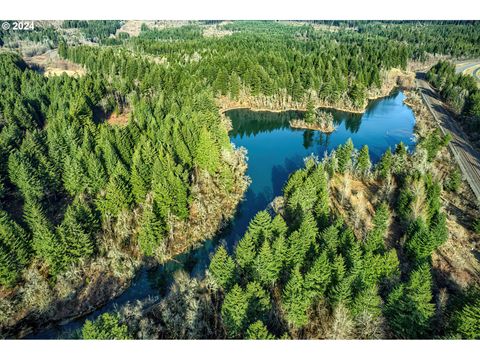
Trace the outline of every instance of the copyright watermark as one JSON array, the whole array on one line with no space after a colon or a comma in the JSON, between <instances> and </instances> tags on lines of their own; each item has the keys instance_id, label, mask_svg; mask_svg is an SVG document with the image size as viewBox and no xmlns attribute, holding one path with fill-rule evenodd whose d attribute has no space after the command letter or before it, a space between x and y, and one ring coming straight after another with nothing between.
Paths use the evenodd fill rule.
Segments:
<instances>
[{"instance_id":1,"label":"copyright watermark","mask_svg":"<svg viewBox=\"0 0 480 360\"><path fill-rule=\"evenodd\" d=\"M35 29L35 26L34 21L3 21L1 24L1 29L5 31L11 30L16 31L30 31Z\"/></svg>"}]
</instances>

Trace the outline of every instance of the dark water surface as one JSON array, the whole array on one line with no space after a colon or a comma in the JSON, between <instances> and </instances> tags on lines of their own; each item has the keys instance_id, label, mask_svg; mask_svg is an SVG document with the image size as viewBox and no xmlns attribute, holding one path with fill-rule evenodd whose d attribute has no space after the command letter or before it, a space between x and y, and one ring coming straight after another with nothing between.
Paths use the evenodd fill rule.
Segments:
<instances>
[{"instance_id":1,"label":"dark water surface","mask_svg":"<svg viewBox=\"0 0 480 360\"><path fill-rule=\"evenodd\" d=\"M302 112L288 111L279 113L269 112L256 112L246 109L231 110L225 113L232 121L233 129L230 133L231 141L238 147L245 147L248 152L248 174L252 181L245 195L245 199L239 206L235 217L229 226L214 239L205 241L197 248L153 270L141 269L132 284L123 294L88 316L59 325L30 336L30 338L62 338L81 328L86 319L94 319L101 314L113 310L132 301L150 299L154 302L166 292L175 271L182 268L190 272L193 276L202 277L208 265L211 255L219 241L225 241L230 251L241 237L250 221L257 212L267 207L274 197L281 194L281 190L290 173L302 167L304 158L312 154L322 158L325 154L351 138L356 149L360 149L364 145L368 145L372 161L376 162L388 147L393 148L402 141L411 150L415 145L413 134L415 119L412 110L403 103L405 96L401 91L394 91L390 96L370 102L366 112L362 114L355 114L332 110L325 110L333 114L336 131L327 135L318 131L289 128L289 120L303 117Z\"/></svg>"}]
</instances>

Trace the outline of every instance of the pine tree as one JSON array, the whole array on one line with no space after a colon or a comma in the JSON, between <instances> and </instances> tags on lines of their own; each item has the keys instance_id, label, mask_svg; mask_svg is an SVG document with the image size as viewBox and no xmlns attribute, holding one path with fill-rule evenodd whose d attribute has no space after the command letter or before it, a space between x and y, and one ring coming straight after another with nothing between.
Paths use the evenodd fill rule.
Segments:
<instances>
[{"instance_id":1,"label":"pine tree","mask_svg":"<svg viewBox=\"0 0 480 360\"><path fill-rule=\"evenodd\" d=\"M265 239L270 240L272 233L272 226L271 222L272 220L270 215L267 211L263 210L258 212L255 216L250 222L246 234L250 235L255 243L256 248L257 247L262 244Z\"/></svg>"},{"instance_id":2,"label":"pine tree","mask_svg":"<svg viewBox=\"0 0 480 360\"><path fill-rule=\"evenodd\" d=\"M24 211L24 217L32 233L32 247L38 257L42 258L51 269L51 273L55 273L58 269L58 262L63 256L63 249L56 236L52 225L45 215L43 210L40 204L35 202L29 202L25 204Z\"/></svg>"},{"instance_id":3,"label":"pine tree","mask_svg":"<svg viewBox=\"0 0 480 360\"><path fill-rule=\"evenodd\" d=\"M305 122L310 123L314 123L316 119L315 107L311 98L310 97L307 101L306 110L304 117L305 118Z\"/></svg>"},{"instance_id":4,"label":"pine tree","mask_svg":"<svg viewBox=\"0 0 480 360\"><path fill-rule=\"evenodd\" d=\"M232 73L230 77L230 95L231 99L237 100L239 96L241 84L240 81L240 79L236 73Z\"/></svg>"},{"instance_id":5,"label":"pine tree","mask_svg":"<svg viewBox=\"0 0 480 360\"><path fill-rule=\"evenodd\" d=\"M154 164L155 156L153 146L149 140L145 138L142 138L137 146L136 146L132 161L131 177L132 191L134 197L137 203L140 203L144 201L148 191L151 189L152 175L152 169Z\"/></svg>"},{"instance_id":6,"label":"pine tree","mask_svg":"<svg viewBox=\"0 0 480 360\"><path fill-rule=\"evenodd\" d=\"M229 292L225 296L222 306L221 313L224 326L225 326L228 337L233 338L237 338L241 336L247 324L247 315L249 304L249 302L246 294L238 284L235 284Z\"/></svg>"},{"instance_id":7,"label":"pine tree","mask_svg":"<svg viewBox=\"0 0 480 360\"><path fill-rule=\"evenodd\" d=\"M328 184L327 175L325 171L322 166L317 166L314 173L315 177L315 182L317 185L317 199L314 208L314 212L322 227L326 225L328 221L329 211L330 213L329 206L330 205L329 198L329 191Z\"/></svg>"},{"instance_id":8,"label":"pine tree","mask_svg":"<svg viewBox=\"0 0 480 360\"><path fill-rule=\"evenodd\" d=\"M255 261L255 279L265 286L270 286L274 284L277 279L279 274L279 270L275 263L276 261L273 253L268 239L265 239L261 247L258 255Z\"/></svg>"},{"instance_id":9,"label":"pine tree","mask_svg":"<svg viewBox=\"0 0 480 360\"><path fill-rule=\"evenodd\" d=\"M99 205L101 210L104 215L117 216L123 211L129 209L132 202L132 198L131 189L129 181L129 175L127 169L119 162L107 185L105 191L105 198L99 201Z\"/></svg>"},{"instance_id":10,"label":"pine tree","mask_svg":"<svg viewBox=\"0 0 480 360\"><path fill-rule=\"evenodd\" d=\"M129 334L128 328L126 324L120 324L120 321L118 315L113 315L109 313L104 313L95 320L96 321L87 320L84 325L81 332L82 339L87 340L125 340L133 338Z\"/></svg>"},{"instance_id":11,"label":"pine tree","mask_svg":"<svg viewBox=\"0 0 480 360\"><path fill-rule=\"evenodd\" d=\"M376 210L372 221L373 223L373 229L368 233L365 244L365 248L367 251L378 252L383 252L385 249L384 239L389 225L390 217L390 212L387 203L381 203Z\"/></svg>"},{"instance_id":12,"label":"pine tree","mask_svg":"<svg viewBox=\"0 0 480 360\"><path fill-rule=\"evenodd\" d=\"M300 328L307 324L308 320L307 310L310 306L306 293L304 284L304 280L300 272L299 266L296 266L292 272L290 277L283 291L282 303L286 313L286 319L290 325L296 328Z\"/></svg>"},{"instance_id":13,"label":"pine tree","mask_svg":"<svg viewBox=\"0 0 480 360\"><path fill-rule=\"evenodd\" d=\"M235 277L235 264L228 254L224 246L222 244L217 250L212 258L210 263L209 270L215 281L223 290L228 290L233 284Z\"/></svg>"},{"instance_id":14,"label":"pine tree","mask_svg":"<svg viewBox=\"0 0 480 360\"><path fill-rule=\"evenodd\" d=\"M331 272L331 266L328 259L326 252L322 252L320 256L316 258L312 266L305 276L305 289L309 299L314 300L323 297L330 282Z\"/></svg>"},{"instance_id":15,"label":"pine tree","mask_svg":"<svg viewBox=\"0 0 480 360\"><path fill-rule=\"evenodd\" d=\"M14 221L13 221L5 211L0 210L0 285L5 286L13 286L19 277L21 269L23 269L28 263L30 256L30 240L24 230Z\"/></svg>"},{"instance_id":16,"label":"pine tree","mask_svg":"<svg viewBox=\"0 0 480 360\"><path fill-rule=\"evenodd\" d=\"M423 265L411 273L409 281L406 285L402 284L396 287L388 296L385 308L385 314L388 320L388 324L394 335L398 338L405 338L416 339L425 337L428 333L430 328L430 324L435 311L435 306L432 302L432 280L429 265Z\"/></svg>"},{"instance_id":17,"label":"pine tree","mask_svg":"<svg viewBox=\"0 0 480 360\"><path fill-rule=\"evenodd\" d=\"M143 212L140 221L140 226L138 234L138 243L142 253L146 256L151 256L158 255L158 252L162 245L165 234L165 229L154 208L154 204L151 200L147 199L143 206Z\"/></svg>"},{"instance_id":18,"label":"pine tree","mask_svg":"<svg viewBox=\"0 0 480 360\"><path fill-rule=\"evenodd\" d=\"M342 174L351 169L352 165L352 159L351 161L353 151L354 149L352 140L349 138L345 144L339 146L336 153L338 161L338 171Z\"/></svg>"},{"instance_id":19,"label":"pine tree","mask_svg":"<svg viewBox=\"0 0 480 360\"><path fill-rule=\"evenodd\" d=\"M452 317L453 329L453 335L459 336L463 339L480 339L480 300L478 298L470 303L465 304L462 308L454 313Z\"/></svg>"},{"instance_id":20,"label":"pine tree","mask_svg":"<svg viewBox=\"0 0 480 360\"><path fill-rule=\"evenodd\" d=\"M393 163L393 156L391 151L389 147L383 155L378 164L376 168L379 176L380 178L385 179L391 174Z\"/></svg>"},{"instance_id":21,"label":"pine tree","mask_svg":"<svg viewBox=\"0 0 480 360\"><path fill-rule=\"evenodd\" d=\"M194 162L199 168L207 170L210 174L214 174L218 169L220 165L220 152L218 146L215 142L210 132L206 128L202 128L199 135L199 139L196 147L195 154L195 160Z\"/></svg>"},{"instance_id":22,"label":"pine tree","mask_svg":"<svg viewBox=\"0 0 480 360\"><path fill-rule=\"evenodd\" d=\"M361 149L358 156L357 161L357 170L360 174L363 177L367 177L370 172L371 164L368 147L367 145L364 145Z\"/></svg>"},{"instance_id":23,"label":"pine tree","mask_svg":"<svg viewBox=\"0 0 480 360\"><path fill-rule=\"evenodd\" d=\"M66 265L91 256L95 251L95 234L98 229L98 225L96 220L96 216L92 211L89 205L82 199L76 198L68 207L65 213L63 221L57 228L57 233L61 246L64 250L64 258L57 260L62 264Z\"/></svg>"},{"instance_id":24,"label":"pine tree","mask_svg":"<svg viewBox=\"0 0 480 360\"><path fill-rule=\"evenodd\" d=\"M238 243L235 249L235 259L240 268L242 269L245 276L249 276L252 272L252 268L256 256L256 252L255 243L251 235L250 236L247 232L242 239Z\"/></svg>"},{"instance_id":25,"label":"pine tree","mask_svg":"<svg viewBox=\"0 0 480 360\"><path fill-rule=\"evenodd\" d=\"M274 340L275 338L268 330L262 321L258 320L250 325L247 329L246 334L246 339L253 340Z\"/></svg>"},{"instance_id":26,"label":"pine tree","mask_svg":"<svg viewBox=\"0 0 480 360\"><path fill-rule=\"evenodd\" d=\"M251 323L257 320L267 321L269 312L270 312L272 306L271 305L269 293L266 292L258 282L254 281L247 284L245 293L248 301L247 323Z\"/></svg>"}]
</instances>

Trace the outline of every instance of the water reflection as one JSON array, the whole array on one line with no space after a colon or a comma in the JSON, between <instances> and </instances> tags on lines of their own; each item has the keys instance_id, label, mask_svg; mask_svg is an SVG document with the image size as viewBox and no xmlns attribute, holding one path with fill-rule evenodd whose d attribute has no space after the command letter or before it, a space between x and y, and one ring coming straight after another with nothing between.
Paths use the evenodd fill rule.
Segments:
<instances>
[{"instance_id":1,"label":"water reflection","mask_svg":"<svg viewBox=\"0 0 480 360\"><path fill-rule=\"evenodd\" d=\"M256 112L245 109L230 110L226 114L232 121L233 128L230 134L231 141L237 146L244 146L248 151L248 174L251 178L252 182L237 210L234 220L216 238L207 240L194 249L177 257L165 264L149 271L142 269L137 276L132 286L121 295L90 315L31 336L33 338L56 338L81 327L86 319L93 319L101 314L136 300L155 299L167 293L174 272L183 268L193 276L203 277L210 261L213 252L219 242L224 242L230 252L234 250L235 245L242 236L250 221L257 212L265 208L274 197L281 194L282 188L291 173L303 166L303 159L312 153L320 157L351 138L357 150L364 145L369 145L371 158L375 163L388 147L393 149L401 140L412 149L415 144L413 139L414 115L410 108L403 104L404 94L398 91L387 97L372 101L364 114L354 114L332 110L325 110L332 113L337 130L330 134L325 134L318 131L295 129L289 127L289 120L303 117L303 113L298 111L276 112Z\"/></svg>"}]
</instances>

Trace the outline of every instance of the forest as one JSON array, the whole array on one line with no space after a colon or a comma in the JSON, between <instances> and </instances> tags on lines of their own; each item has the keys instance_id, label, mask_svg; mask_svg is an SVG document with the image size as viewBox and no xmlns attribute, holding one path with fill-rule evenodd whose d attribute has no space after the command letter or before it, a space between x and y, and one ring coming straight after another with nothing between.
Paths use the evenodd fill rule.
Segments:
<instances>
[{"instance_id":1,"label":"forest","mask_svg":"<svg viewBox=\"0 0 480 360\"><path fill-rule=\"evenodd\" d=\"M418 165L418 154L409 154L401 143L393 152L387 151L378 163L372 167L367 146L356 152L350 140L320 162L314 158L306 159L304 168L292 174L282 190L285 206L280 214L261 210L252 220L247 230L231 255L223 244L218 247L212 258L206 278L202 282L178 272L169 296L140 315L134 305L115 313L106 313L94 321L88 321L76 336L85 339L131 338L220 338L239 339L344 338L367 339L390 338L402 339L435 338L478 338L479 289L472 287L457 295L442 309L437 308L431 256L433 252L446 241L448 234L445 214L440 205L441 185L428 170ZM380 181L385 185L394 180L399 186L392 190L393 198L388 196L376 206L371 226L360 239L355 233L348 220L331 211L331 182L345 176ZM405 239L404 244L388 241L391 222L397 222ZM421 146L426 156L431 142L427 136ZM419 186L426 190L423 194L409 189ZM426 207L418 212L420 202ZM429 164L439 155L436 151Z\"/></svg>"},{"instance_id":2,"label":"forest","mask_svg":"<svg viewBox=\"0 0 480 360\"><path fill-rule=\"evenodd\" d=\"M143 24L138 37L122 32L123 21L91 21L67 20L55 27L44 25L34 32L17 35L0 29L0 217L0 338L18 335L26 325L32 327L81 315L122 292L142 265L159 265L211 238L231 220L249 184L246 152L229 141L230 122L220 110L241 100L268 109L306 109L311 118L319 105L364 112L369 100L379 94L391 69L407 70L409 63L437 55L465 57L478 55L478 23L330 23L337 31L322 31L318 22L297 23L244 21L226 23L200 22L178 27L159 28ZM220 244L212 258L206 278L198 280L180 271L168 295L149 312L138 314L133 307L105 314L94 321L86 321L77 338L247 338L251 339L318 338L479 338L479 288L461 289L440 311L431 256L448 239L448 226L442 203L442 190L455 195L462 180L457 170L440 180L434 164L450 140L437 131L421 137L413 154L401 143L373 164L366 146L356 150L350 140L321 160L309 158L304 168L293 173L283 188L284 210L280 213L258 212L232 253ZM348 177L367 183L374 181L392 190L376 204L371 226L359 232L348 217L332 210L332 184ZM441 61L426 74L429 80L460 116L467 129L478 134L480 92L470 76L456 75L452 64ZM84 76L44 76L29 66L17 50L32 42L45 45L63 60L80 65L87 71ZM207 26L213 26L223 36L204 36ZM392 223L396 227L395 241L391 240Z\"/></svg>"}]
</instances>

